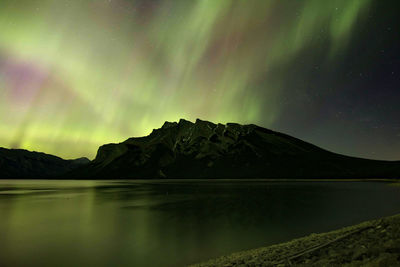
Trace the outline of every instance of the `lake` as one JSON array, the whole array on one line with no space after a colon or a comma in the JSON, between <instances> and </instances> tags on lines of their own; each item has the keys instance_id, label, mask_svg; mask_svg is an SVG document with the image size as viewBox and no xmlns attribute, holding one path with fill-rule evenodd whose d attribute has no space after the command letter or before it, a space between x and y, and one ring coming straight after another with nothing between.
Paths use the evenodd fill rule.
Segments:
<instances>
[{"instance_id":1,"label":"lake","mask_svg":"<svg viewBox=\"0 0 400 267\"><path fill-rule=\"evenodd\" d=\"M376 218L400 213L400 188L381 182L284 181L240 180L184 180L72 181L28 180L0 180L0 266L166 266L183 266L237 251L265 246L313 233L331 230Z\"/></svg>"}]
</instances>

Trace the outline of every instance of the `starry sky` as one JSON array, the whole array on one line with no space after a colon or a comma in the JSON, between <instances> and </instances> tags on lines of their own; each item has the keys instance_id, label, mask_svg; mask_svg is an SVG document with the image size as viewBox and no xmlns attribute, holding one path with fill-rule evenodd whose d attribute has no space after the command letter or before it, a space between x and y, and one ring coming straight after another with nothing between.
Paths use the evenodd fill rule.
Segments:
<instances>
[{"instance_id":1,"label":"starry sky","mask_svg":"<svg viewBox=\"0 0 400 267\"><path fill-rule=\"evenodd\" d=\"M396 1L382 0L264 0L173 0L0 0L0 147L21 148L54 154L66 158L86 157L93 158L99 146L105 143L120 142L130 137L148 135L152 129L161 127L164 121L176 121L183 118L193 121L198 118L215 122L252 123L289 134L332 151L354 156L378 159L400 160L400 26Z\"/></svg>"}]
</instances>

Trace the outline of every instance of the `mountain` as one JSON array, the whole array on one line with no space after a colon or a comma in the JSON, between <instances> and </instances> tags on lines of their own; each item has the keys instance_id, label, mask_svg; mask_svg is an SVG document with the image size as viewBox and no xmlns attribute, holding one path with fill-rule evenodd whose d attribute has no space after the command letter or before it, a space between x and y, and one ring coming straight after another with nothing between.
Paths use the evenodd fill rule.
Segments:
<instances>
[{"instance_id":1,"label":"mountain","mask_svg":"<svg viewBox=\"0 0 400 267\"><path fill-rule=\"evenodd\" d=\"M35 152L19 149L12 149L0 148L0 179L16 179L20 178L29 179L41 179L61 177L62 175L86 164L90 162L87 158L81 158L73 160L65 160L55 156L43 153Z\"/></svg>"},{"instance_id":2,"label":"mountain","mask_svg":"<svg viewBox=\"0 0 400 267\"><path fill-rule=\"evenodd\" d=\"M67 178L104 179L169 178L396 178L400 177L400 161L382 161L363 159L345 156L333 153L285 134L273 131L254 125L242 125L234 123L222 124L216 124L198 119L193 123L182 119L178 122L165 122L161 129L156 129L148 136L129 139L119 144L108 144L100 147L94 160L88 164L74 170L68 174Z\"/></svg>"}]
</instances>

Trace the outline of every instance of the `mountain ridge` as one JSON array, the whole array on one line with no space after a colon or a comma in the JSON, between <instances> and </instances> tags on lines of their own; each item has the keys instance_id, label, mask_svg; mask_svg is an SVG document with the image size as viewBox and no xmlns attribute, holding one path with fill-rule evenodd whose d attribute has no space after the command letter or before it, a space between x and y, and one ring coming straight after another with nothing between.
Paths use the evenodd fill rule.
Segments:
<instances>
[{"instance_id":1,"label":"mountain ridge","mask_svg":"<svg viewBox=\"0 0 400 267\"><path fill-rule=\"evenodd\" d=\"M100 147L94 160L88 164L74 171L70 175L77 178L104 179L111 177L121 179L154 178L376 178L380 177L391 178L400 176L400 162L394 161L382 161L358 158L341 155L323 149L294 137L267 129L253 124L243 125L235 123L219 124L197 119L195 123L182 119L177 122L165 122L161 128L155 129L147 136L130 138L120 143L106 144Z\"/></svg>"},{"instance_id":2,"label":"mountain ridge","mask_svg":"<svg viewBox=\"0 0 400 267\"><path fill-rule=\"evenodd\" d=\"M164 178L285 178L309 179L318 178L400 178L400 161L390 161L366 159L347 156L334 153L289 135L261 127L254 124L243 125L235 123L218 124L198 119L194 122L181 119L177 122L165 122L161 128L155 129L147 136L129 138L121 143L111 143L100 146L94 159L90 161L86 158L67 160L51 155L39 152L32 152L25 150L0 148L0 178L84 179L141 179Z\"/></svg>"},{"instance_id":3,"label":"mountain ridge","mask_svg":"<svg viewBox=\"0 0 400 267\"><path fill-rule=\"evenodd\" d=\"M54 155L48 154L42 152L30 151L23 149L9 149L0 147L0 179L45 179L58 177L90 162L90 160L84 157L70 160L66 160Z\"/></svg>"}]
</instances>

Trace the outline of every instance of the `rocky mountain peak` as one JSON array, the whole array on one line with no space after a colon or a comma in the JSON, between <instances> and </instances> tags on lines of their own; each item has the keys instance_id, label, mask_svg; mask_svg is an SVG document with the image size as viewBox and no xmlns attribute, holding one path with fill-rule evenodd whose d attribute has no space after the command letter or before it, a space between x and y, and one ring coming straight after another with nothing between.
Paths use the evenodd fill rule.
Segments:
<instances>
[{"instance_id":1,"label":"rocky mountain peak","mask_svg":"<svg viewBox=\"0 0 400 267\"><path fill-rule=\"evenodd\" d=\"M254 124L242 125L237 123L217 124L199 119L193 122L181 118L178 122L165 122L160 129L154 129L150 135L144 137L132 138L118 144L110 144L101 146L94 161L82 168L78 175L84 177L109 178L172 178L257 178L300 177L304 178L319 177L351 177L377 174L372 169L371 161L346 157L332 153L290 136L260 127ZM385 169L382 164L377 170Z\"/></svg>"}]
</instances>

